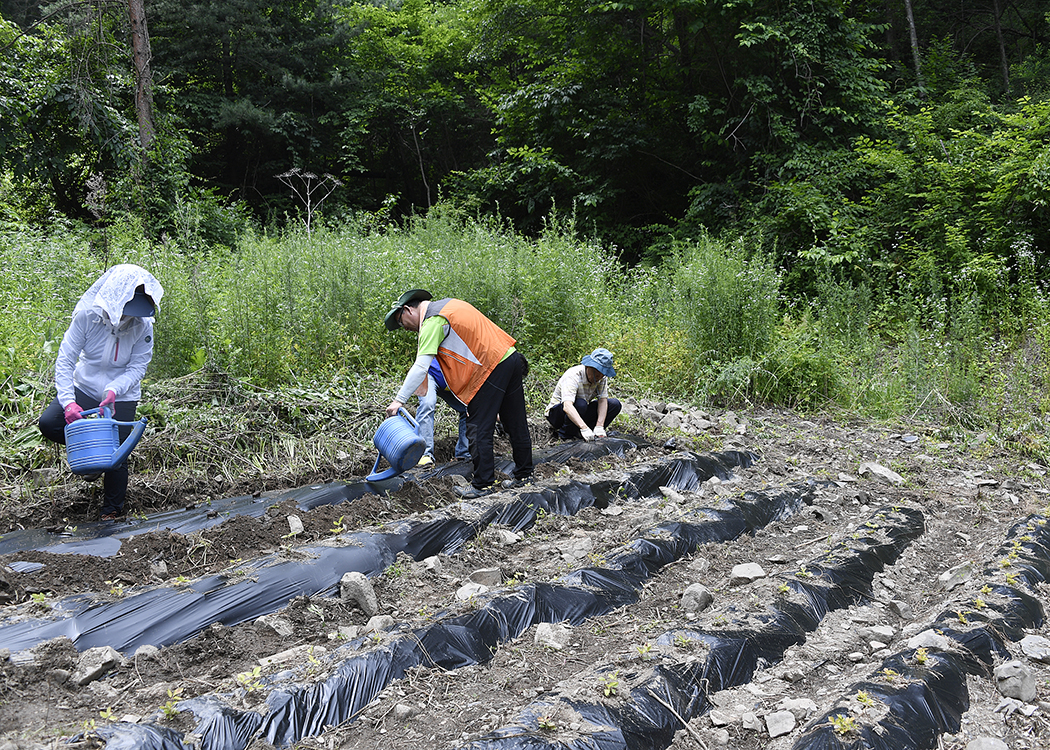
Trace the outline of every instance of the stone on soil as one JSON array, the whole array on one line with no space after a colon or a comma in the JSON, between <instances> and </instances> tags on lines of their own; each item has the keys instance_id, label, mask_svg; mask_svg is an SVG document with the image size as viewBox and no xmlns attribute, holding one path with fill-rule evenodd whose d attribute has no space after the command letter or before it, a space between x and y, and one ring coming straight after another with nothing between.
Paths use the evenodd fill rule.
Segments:
<instances>
[{"instance_id":1,"label":"stone on soil","mask_svg":"<svg viewBox=\"0 0 1050 750\"><path fill-rule=\"evenodd\" d=\"M771 713L765 716L766 729L770 737L773 738L790 733L794 729L796 722L795 717L791 711L784 710Z\"/></svg>"},{"instance_id":2,"label":"stone on soil","mask_svg":"<svg viewBox=\"0 0 1050 750\"><path fill-rule=\"evenodd\" d=\"M713 595L706 587L699 583L694 583L687 587L682 595L681 604L682 609L687 612L700 612L707 608L713 601Z\"/></svg>"},{"instance_id":3,"label":"stone on soil","mask_svg":"<svg viewBox=\"0 0 1050 750\"><path fill-rule=\"evenodd\" d=\"M559 623L540 623L537 628L534 638L534 642L539 646L551 648L555 650L562 650L568 645L572 630L569 626Z\"/></svg>"},{"instance_id":4,"label":"stone on soil","mask_svg":"<svg viewBox=\"0 0 1050 750\"><path fill-rule=\"evenodd\" d=\"M733 567L731 571L730 582L730 586L748 584L765 577L767 573L756 563L745 563Z\"/></svg>"},{"instance_id":5,"label":"stone on soil","mask_svg":"<svg viewBox=\"0 0 1050 750\"><path fill-rule=\"evenodd\" d=\"M73 675L73 680L75 684L82 686L100 678L104 674L122 661L121 655L113 647L106 646L89 649L81 654L75 671Z\"/></svg>"},{"instance_id":6,"label":"stone on soil","mask_svg":"<svg viewBox=\"0 0 1050 750\"><path fill-rule=\"evenodd\" d=\"M995 668L994 675L998 692L1005 697L1012 698L1028 703L1034 702L1037 696L1037 692L1035 676L1018 660L1012 660Z\"/></svg>"},{"instance_id":7,"label":"stone on soil","mask_svg":"<svg viewBox=\"0 0 1050 750\"><path fill-rule=\"evenodd\" d=\"M373 616L377 614L379 609L377 596L371 582L363 573L355 571L345 573L340 581L340 595L343 603L356 604L368 616Z\"/></svg>"}]
</instances>

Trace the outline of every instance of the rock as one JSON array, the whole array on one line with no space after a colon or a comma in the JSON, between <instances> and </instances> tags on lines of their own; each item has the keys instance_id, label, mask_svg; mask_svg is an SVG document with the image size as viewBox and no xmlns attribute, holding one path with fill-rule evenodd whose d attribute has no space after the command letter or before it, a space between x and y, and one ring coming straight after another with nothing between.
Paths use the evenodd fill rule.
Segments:
<instances>
[{"instance_id":1,"label":"rock","mask_svg":"<svg viewBox=\"0 0 1050 750\"><path fill-rule=\"evenodd\" d=\"M395 626L396 622L392 616L388 615L375 615L368 620L361 630L361 634L363 635L375 632L376 633L389 630Z\"/></svg>"},{"instance_id":2,"label":"rock","mask_svg":"<svg viewBox=\"0 0 1050 750\"><path fill-rule=\"evenodd\" d=\"M666 413L660 420L658 424L662 427L671 430L680 429L683 424L683 419L682 412L678 411Z\"/></svg>"},{"instance_id":3,"label":"rock","mask_svg":"<svg viewBox=\"0 0 1050 750\"><path fill-rule=\"evenodd\" d=\"M785 711L777 711L766 715L765 720L766 728L770 737L773 738L790 733L795 728L796 722L795 717L791 711L783 710Z\"/></svg>"},{"instance_id":4,"label":"rock","mask_svg":"<svg viewBox=\"0 0 1050 750\"><path fill-rule=\"evenodd\" d=\"M907 643L907 648L911 649L924 648L936 648L942 650L948 650L950 647L950 643L946 637L933 630L925 630L909 639Z\"/></svg>"},{"instance_id":5,"label":"rock","mask_svg":"<svg viewBox=\"0 0 1050 750\"><path fill-rule=\"evenodd\" d=\"M402 703L399 703L394 706L393 713L395 720L404 721L418 714L419 712L419 707Z\"/></svg>"},{"instance_id":6,"label":"rock","mask_svg":"<svg viewBox=\"0 0 1050 750\"><path fill-rule=\"evenodd\" d=\"M740 717L733 714L714 709L709 712L708 716L712 723L712 725L718 727L731 725L740 720Z\"/></svg>"},{"instance_id":7,"label":"rock","mask_svg":"<svg viewBox=\"0 0 1050 750\"><path fill-rule=\"evenodd\" d=\"M122 657L116 650L108 646L91 648L81 654L72 678L74 683L81 686L86 685L98 679L108 671L122 662Z\"/></svg>"},{"instance_id":8,"label":"rock","mask_svg":"<svg viewBox=\"0 0 1050 750\"><path fill-rule=\"evenodd\" d=\"M470 581L489 587L499 586L503 580L502 572L500 568L487 568L474 571L469 577Z\"/></svg>"},{"instance_id":9,"label":"rock","mask_svg":"<svg viewBox=\"0 0 1050 750\"><path fill-rule=\"evenodd\" d=\"M443 567L439 556L434 555L428 557L423 560L425 570L441 574Z\"/></svg>"},{"instance_id":10,"label":"rock","mask_svg":"<svg viewBox=\"0 0 1050 750\"><path fill-rule=\"evenodd\" d=\"M945 590L949 591L960 585L968 580L972 577L973 567L973 563L968 561L953 567L938 576L938 581L943 585Z\"/></svg>"},{"instance_id":11,"label":"rock","mask_svg":"<svg viewBox=\"0 0 1050 750\"><path fill-rule=\"evenodd\" d=\"M1020 646L1024 654L1031 660L1045 664L1050 663L1050 640L1038 635L1026 635L1020 642Z\"/></svg>"},{"instance_id":12,"label":"rock","mask_svg":"<svg viewBox=\"0 0 1050 750\"><path fill-rule=\"evenodd\" d=\"M881 625L877 625L864 629L864 637L869 639L881 641L885 644L892 642L896 631L891 626Z\"/></svg>"},{"instance_id":13,"label":"rock","mask_svg":"<svg viewBox=\"0 0 1050 750\"><path fill-rule=\"evenodd\" d=\"M898 486L904 484L905 481L903 477L890 469L875 462L865 462L860 465L858 473L862 476L869 475L875 476L885 481Z\"/></svg>"},{"instance_id":14,"label":"rock","mask_svg":"<svg viewBox=\"0 0 1050 750\"><path fill-rule=\"evenodd\" d=\"M344 574L340 581L340 598L344 603L355 604L369 617L376 615L379 609L377 596L371 582L362 572L352 571Z\"/></svg>"},{"instance_id":15,"label":"rock","mask_svg":"<svg viewBox=\"0 0 1050 750\"><path fill-rule=\"evenodd\" d=\"M1030 704L1036 700L1037 692L1035 676L1018 660L1013 660L996 667L993 673L997 689L1004 697L1016 699Z\"/></svg>"},{"instance_id":16,"label":"rock","mask_svg":"<svg viewBox=\"0 0 1050 750\"><path fill-rule=\"evenodd\" d=\"M523 537L519 534L506 529L496 529L493 533L496 543L501 546L508 546L513 545L521 541Z\"/></svg>"},{"instance_id":17,"label":"rock","mask_svg":"<svg viewBox=\"0 0 1050 750\"><path fill-rule=\"evenodd\" d=\"M686 502L686 497L674 489L666 486L660 486L659 490L663 496L676 503L680 504Z\"/></svg>"},{"instance_id":18,"label":"rock","mask_svg":"<svg viewBox=\"0 0 1050 750\"><path fill-rule=\"evenodd\" d=\"M296 536L304 532L304 526L300 518L293 514L286 517L289 525L291 536Z\"/></svg>"},{"instance_id":19,"label":"rock","mask_svg":"<svg viewBox=\"0 0 1050 750\"><path fill-rule=\"evenodd\" d=\"M273 615L263 615L253 621L257 628L267 628L272 630L280 636L286 638L292 636L295 631L294 625L288 619Z\"/></svg>"},{"instance_id":20,"label":"rock","mask_svg":"<svg viewBox=\"0 0 1050 750\"><path fill-rule=\"evenodd\" d=\"M460 601L467 601L475 597L488 591L488 587L478 583L470 582L460 587L455 593L456 599Z\"/></svg>"},{"instance_id":21,"label":"rock","mask_svg":"<svg viewBox=\"0 0 1050 750\"><path fill-rule=\"evenodd\" d=\"M713 601L713 595L706 587L699 583L694 583L687 587L682 595L681 602L682 609L687 612L700 612L707 608Z\"/></svg>"},{"instance_id":22,"label":"rock","mask_svg":"<svg viewBox=\"0 0 1050 750\"><path fill-rule=\"evenodd\" d=\"M134 656L136 659L141 658L150 658L155 656L160 653L160 649L154 645L144 644L135 649Z\"/></svg>"},{"instance_id":23,"label":"rock","mask_svg":"<svg viewBox=\"0 0 1050 750\"><path fill-rule=\"evenodd\" d=\"M803 721L817 712L818 708L816 704L813 700L807 698L797 699L788 698L781 701L778 705L782 710L790 711L797 721Z\"/></svg>"},{"instance_id":24,"label":"rock","mask_svg":"<svg viewBox=\"0 0 1050 750\"><path fill-rule=\"evenodd\" d=\"M168 577L168 568L166 562L163 560L159 560L154 562L150 563L150 572L153 576L164 579Z\"/></svg>"},{"instance_id":25,"label":"rock","mask_svg":"<svg viewBox=\"0 0 1050 750\"><path fill-rule=\"evenodd\" d=\"M724 729L716 729L711 734L712 744L721 747L726 747L729 745L730 735L728 731Z\"/></svg>"},{"instance_id":26,"label":"rock","mask_svg":"<svg viewBox=\"0 0 1050 750\"><path fill-rule=\"evenodd\" d=\"M304 663L309 661L310 657L316 658L327 653L327 649L321 646L312 646L308 644L304 644L260 659L259 664L264 667L280 666L297 663Z\"/></svg>"},{"instance_id":27,"label":"rock","mask_svg":"<svg viewBox=\"0 0 1050 750\"><path fill-rule=\"evenodd\" d=\"M904 620L913 620L914 614L912 607L906 602L899 600L891 600L889 603L890 610L899 617Z\"/></svg>"},{"instance_id":28,"label":"rock","mask_svg":"<svg viewBox=\"0 0 1050 750\"><path fill-rule=\"evenodd\" d=\"M758 715L750 711L746 711L741 716L741 721L743 728L756 731L761 731L764 725Z\"/></svg>"},{"instance_id":29,"label":"rock","mask_svg":"<svg viewBox=\"0 0 1050 750\"><path fill-rule=\"evenodd\" d=\"M964 750L1009 750L1008 744L997 738L987 737L979 737L967 743Z\"/></svg>"},{"instance_id":30,"label":"rock","mask_svg":"<svg viewBox=\"0 0 1050 750\"><path fill-rule=\"evenodd\" d=\"M560 623L540 623L537 627L534 639L535 644L540 646L549 648L560 651L568 645L572 630L570 626Z\"/></svg>"},{"instance_id":31,"label":"rock","mask_svg":"<svg viewBox=\"0 0 1050 750\"><path fill-rule=\"evenodd\" d=\"M739 585L748 584L767 576L765 572L758 563L746 563L733 566L730 577L730 585Z\"/></svg>"}]
</instances>

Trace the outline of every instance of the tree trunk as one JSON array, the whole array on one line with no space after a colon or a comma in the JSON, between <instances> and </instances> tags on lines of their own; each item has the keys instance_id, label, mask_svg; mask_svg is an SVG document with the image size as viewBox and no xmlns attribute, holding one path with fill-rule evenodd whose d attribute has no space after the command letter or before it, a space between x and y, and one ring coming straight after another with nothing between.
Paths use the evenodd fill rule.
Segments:
<instances>
[{"instance_id":1,"label":"tree trunk","mask_svg":"<svg viewBox=\"0 0 1050 750\"><path fill-rule=\"evenodd\" d=\"M1009 89L1009 70L1002 31L1001 20L1001 13L999 0L993 0L994 23L1000 55L1001 69L1003 77L1004 88L1008 93Z\"/></svg>"},{"instance_id":2,"label":"tree trunk","mask_svg":"<svg viewBox=\"0 0 1050 750\"><path fill-rule=\"evenodd\" d=\"M150 66L151 52L144 4L144 0L129 0L129 11L133 59L136 77L135 104L139 127L140 144L144 151L149 151L153 146L156 136L153 116L152 75Z\"/></svg>"},{"instance_id":3,"label":"tree trunk","mask_svg":"<svg viewBox=\"0 0 1050 750\"><path fill-rule=\"evenodd\" d=\"M921 90L925 88L921 67L921 60L911 0L904 0L909 30L913 58L916 75L917 84Z\"/></svg>"}]
</instances>

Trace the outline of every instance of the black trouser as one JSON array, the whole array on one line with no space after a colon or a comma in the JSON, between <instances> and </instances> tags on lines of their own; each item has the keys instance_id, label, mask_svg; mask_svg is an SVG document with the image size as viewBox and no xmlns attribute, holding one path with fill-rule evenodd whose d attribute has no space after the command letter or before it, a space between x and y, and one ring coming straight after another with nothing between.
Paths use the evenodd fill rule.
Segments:
<instances>
[{"instance_id":1,"label":"black trouser","mask_svg":"<svg viewBox=\"0 0 1050 750\"><path fill-rule=\"evenodd\" d=\"M565 416L563 403L559 403L550 409L547 418L557 436L564 439L579 439L581 435L579 427ZM588 403L583 397L577 397L574 402L574 406L577 412L592 431L597 424L598 414L598 399ZM617 399L609 397L607 401L607 410L604 425L607 428L621 411L622 405Z\"/></svg>"},{"instance_id":2,"label":"black trouser","mask_svg":"<svg viewBox=\"0 0 1050 750\"><path fill-rule=\"evenodd\" d=\"M467 411L467 435L474 469L472 483L475 488L486 488L495 482L495 466L493 449L495 424L498 416L511 444L515 467L513 474L516 479L524 479L531 476L534 469L531 438L527 421L523 382L527 367L524 357L516 350L496 367L469 403Z\"/></svg>"},{"instance_id":3,"label":"black trouser","mask_svg":"<svg viewBox=\"0 0 1050 750\"><path fill-rule=\"evenodd\" d=\"M101 515L120 513L123 509L128 481L128 473L127 460L104 473L104 498ZM38 422L39 428L44 437L56 443L66 444L64 408L56 397L42 414ZM117 401L114 405L113 419L120 422L135 422L138 401ZM84 410L98 408L100 402L79 389L74 389L75 400ZM122 443L131 433L133 426L120 426L117 432Z\"/></svg>"}]
</instances>

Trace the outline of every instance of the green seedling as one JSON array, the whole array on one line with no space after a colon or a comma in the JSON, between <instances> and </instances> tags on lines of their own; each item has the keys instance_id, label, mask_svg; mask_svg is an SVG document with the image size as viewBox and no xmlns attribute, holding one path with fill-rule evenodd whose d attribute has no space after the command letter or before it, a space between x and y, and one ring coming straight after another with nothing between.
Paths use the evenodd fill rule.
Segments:
<instances>
[{"instance_id":1,"label":"green seedling","mask_svg":"<svg viewBox=\"0 0 1050 750\"><path fill-rule=\"evenodd\" d=\"M651 655L652 647L651 643L647 642L643 644L636 647L636 649L640 657L644 659L648 659Z\"/></svg>"},{"instance_id":2,"label":"green seedling","mask_svg":"<svg viewBox=\"0 0 1050 750\"><path fill-rule=\"evenodd\" d=\"M960 609L957 613L957 617L958 621L962 624L968 624L968 620L967 620L965 612Z\"/></svg>"},{"instance_id":3,"label":"green seedling","mask_svg":"<svg viewBox=\"0 0 1050 750\"><path fill-rule=\"evenodd\" d=\"M919 647L916 651L914 657L917 664L921 665L925 665L929 657L928 650L924 647Z\"/></svg>"},{"instance_id":4,"label":"green seedling","mask_svg":"<svg viewBox=\"0 0 1050 750\"><path fill-rule=\"evenodd\" d=\"M599 681L599 687L605 697L611 697L616 695L619 687L618 670L616 670L611 673L602 676Z\"/></svg>"},{"instance_id":5,"label":"green seedling","mask_svg":"<svg viewBox=\"0 0 1050 750\"><path fill-rule=\"evenodd\" d=\"M104 710L100 711L100 717L107 721L112 721L116 718L116 714L113 711L111 707L107 706Z\"/></svg>"},{"instance_id":6,"label":"green seedling","mask_svg":"<svg viewBox=\"0 0 1050 750\"><path fill-rule=\"evenodd\" d=\"M30 595L30 600L35 604L46 604L47 597L46 593L41 592L39 593L35 593Z\"/></svg>"},{"instance_id":7,"label":"green seedling","mask_svg":"<svg viewBox=\"0 0 1050 750\"><path fill-rule=\"evenodd\" d=\"M867 692L863 691L858 691L855 697L858 703L867 707L875 706L875 701Z\"/></svg>"},{"instance_id":8,"label":"green seedling","mask_svg":"<svg viewBox=\"0 0 1050 750\"><path fill-rule=\"evenodd\" d=\"M553 717L549 714L545 714L537 718L538 727L545 732L552 732L557 729L557 725Z\"/></svg>"},{"instance_id":9,"label":"green seedling","mask_svg":"<svg viewBox=\"0 0 1050 750\"><path fill-rule=\"evenodd\" d=\"M256 665L249 671L244 672L237 675L236 679L249 693L257 690L261 690L263 686L259 679L262 673L262 666Z\"/></svg>"},{"instance_id":10,"label":"green seedling","mask_svg":"<svg viewBox=\"0 0 1050 750\"><path fill-rule=\"evenodd\" d=\"M123 597L125 592L123 584L118 581L107 580L105 583L111 586L109 593L118 598Z\"/></svg>"},{"instance_id":11,"label":"green seedling","mask_svg":"<svg viewBox=\"0 0 1050 750\"><path fill-rule=\"evenodd\" d=\"M857 726L855 718L851 716L840 715L836 715L828 718L836 734L844 735L853 733L857 731Z\"/></svg>"},{"instance_id":12,"label":"green seedling","mask_svg":"<svg viewBox=\"0 0 1050 750\"><path fill-rule=\"evenodd\" d=\"M985 595L992 593L992 589L989 585L985 584L980 590L980 594L981 593Z\"/></svg>"},{"instance_id":13,"label":"green seedling","mask_svg":"<svg viewBox=\"0 0 1050 750\"><path fill-rule=\"evenodd\" d=\"M892 683L896 681L901 675L897 672L889 668L883 668L880 673L883 679L888 682Z\"/></svg>"},{"instance_id":14,"label":"green seedling","mask_svg":"<svg viewBox=\"0 0 1050 750\"><path fill-rule=\"evenodd\" d=\"M981 609L987 606L986 602L980 597L976 597L974 600L974 605L976 609Z\"/></svg>"},{"instance_id":15,"label":"green seedling","mask_svg":"<svg viewBox=\"0 0 1050 750\"><path fill-rule=\"evenodd\" d=\"M179 713L178 708L178 704L182 696L183 688L179 687L174 689L168 689L167 694L168 700L162 705L161 710L165 717L170 720L174 718Z\"/></svg>"},{"instance_id":16,"label":"green seedling","mask_svg":"<svg viewBox=\"0 0 1050 750\"><path fill-rule=\"evenodd\" d=\"M332 528L330 529L330 533L334 535L338 535L343 533L346 529L343 523L344 516L340 516L333 524Z\"/></svg>"}]
</instances>

